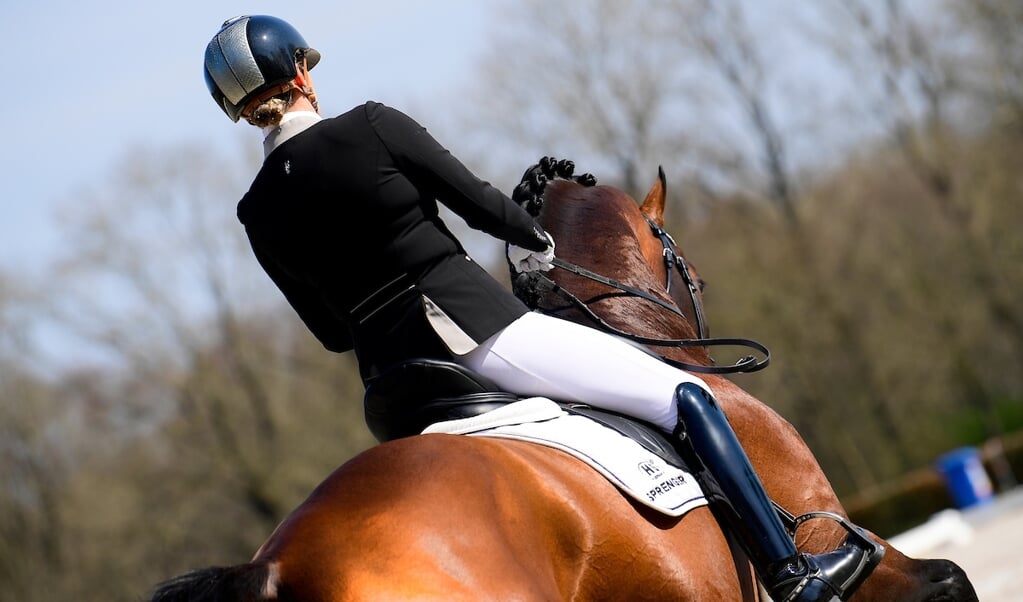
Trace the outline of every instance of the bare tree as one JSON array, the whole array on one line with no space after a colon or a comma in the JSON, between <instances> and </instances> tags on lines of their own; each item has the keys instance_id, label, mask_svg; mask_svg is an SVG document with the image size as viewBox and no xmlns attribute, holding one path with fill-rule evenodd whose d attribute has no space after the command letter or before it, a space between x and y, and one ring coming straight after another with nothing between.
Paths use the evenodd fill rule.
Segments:
<instances>
[{"instance_id":1,"label":"bare tree","mask_svg":"<svg viewBox=\"0 0 1023 602\"><path fill-rule=\"evenodd\" d=\"M862 1L836 3L835 14L849 17L843 23L852 23L863 50L858 54L841 53L840 61L863 77L864 98L903 158L924 186L932 207L946 220L950 237L945 243L959 249L957 255L966 289L987 306L987 312L997 328L1011 340L1016 354L1023 353L1023 317L1009 276L999 268L997 237L990 235L983 223L994 209L989 200L964 183L986 180L991 175L982 164L963 160L977 151L969 141L979 130L952 116L949 108L973 100L978 91L1004 99L1000 106L1013 115L1013 88L1019 81L1014 74L1020 67L1018 43L993 21L1019 19L1019 10L997 1L966 5L952 4L954 10L925 16L904 0L886 0L882 3ZM958 348L961 395L988 404L992 394L978 394L982 370L968 342L973 334L960 330L959 305L943 305L947 313L943 320L951 329L949 341ZM971 67L970 54L976 49L984 49L997 76L987 78L987 86L977 83L977 70ZM947 282L947 272L931 280L930 296L937 299ZM934 258L925 255L919 260L930 267Z\"/></svg>"},{"instance_id":2,"label":"bare tree","mask_svg":"<svg viewBox=\"0 0 1023 602\"><path fill-rule=\"evenodd\" d=\"M755 40L766 32L751 32L742 3L735 0L721 1L699 0L683 4L670 13L677 18L669 20L677 34L687 40L706 62L710 72L719 77L749 126L748 132L756 148L767 179L766 193L768 198L776 204L787 221L794 223L798 221L795 184L788 162L786 148L786 136L779 125L777 113L772 110L769 98L769 83L768 64Z\"/></svg>"},{"instance_id":3,"label":"bare tree","mask_svg":"<svg viewBox=\"0 0 1023 602\"><path fill-rule=\"evenodd\" d=\"M948 7L963 28L973 33L971 37L976 54L969 63L961 81L981 105L981 109L976 115L991 126L1017 133L1023 125L1023 42L1018 34L1023 25L1023 6L1013 0L976 0L971 2L947 2Z\"/></svg>"},{"instance_id":4,"label":"bare tree","mask_svg":"<svg viewBox=\"0 0 1023 602\"><path fill-rule=\"evenodd\" d=\"M667 13L662 2L601 0L594 2L575 0L553 4L532 0L507 5L491 48L480 64L482 76L475 91L477 110L466 116L484 127L488 139L500 138L516 150L529 149L527 157L549 154L572 158L605 175L633 193L645 188L658 162L678 163L702 143L693 128L687 127L695 115L686 108L704 95L699 77L674 45L665 45L659 20ZM515 165L524 163L518 152Z\"/></svg>"},{"instance_id":5,"label":"bare tree","mask_svg":"<svg viewBox=\"0 0 1023 602\"><path fill-rule=\"evenodd\" d=\"M0 273L0 476L0 584L14 598L28 599L41 589L50 594L56 593L45 585L46 568L62 566L63 524L59 491L67 477L67 466L58 443L49 437L47 419L53 415L55 403L46 384L32 370L32 351L26 327L30 320L31 294L12 276Z\"/></svg>"}]
</instances>

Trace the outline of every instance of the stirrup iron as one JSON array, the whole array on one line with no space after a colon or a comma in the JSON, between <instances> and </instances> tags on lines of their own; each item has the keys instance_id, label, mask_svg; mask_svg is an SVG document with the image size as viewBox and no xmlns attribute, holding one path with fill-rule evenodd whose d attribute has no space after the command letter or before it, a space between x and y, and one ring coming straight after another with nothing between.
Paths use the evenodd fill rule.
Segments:
<instances>
[{"instance_id":1,"label":"stirrup iron","mask_svg":"<svg viewBox=\"0 0 1023 602\"><path fill-rule=\"evenodd\" d=\"M787 522L786 527L794 538L797 528L804 523L814 519L829 519L836 522L846 530L851 538L853 538L858 544L872 555L879 552L883 555L885 548L869 537L862 528L852 523L848 520L840 515L832 512L824 511L814 511L798 516L789 515L791 523L783 516L783 522Z\"/></svg>"},{"instance_id":2,"label":"stirrup iron","mask_svg":"<svg viewBox=\"0 0 1023 602\"><path fill-rule=\"evenodd\" d=\"M836 513L825 511L815 511L796 516L777 503L772 500L772 504L786 530L794 540L798 529L802 524L814 519L828 519L838 523L846 530L850 537L872 556L880 551L883 556L885 548L866 535L864 530L847 519Z\"/></svg>"},{"instance_id":3,"label":"stirrup iron","mask_svg":"<svg viewBox=\"0 0 1023 602\"><path fill-rule=\"evenodd\" d=\"M772 501L787 531L791 534L794 542L796 532L803 523L816 519L827 519L838 523L847 531L848 536L832 554L844 549L856 549L860 554L860 559L853 571L848 574L844 582L833 583L830 576L817 583L812 583L816 579L820 580L824 572L816 563L813 556L800 555L808 562L807 571L786 598L777 602L800 599L805 595L812 599L820 599L816 596L830 596L836 593L833 589L829 595L827 585L836 588L838 595L834 595L833 600L843 600L857 589L879 564L886 551L885 547L871 539L863 529L836 513L824 511L809 512L799 516L794 516ZM809 590L820 590L812 595ZM830 554L825 552L822 557Z\"/></svg>"}]
</instances>

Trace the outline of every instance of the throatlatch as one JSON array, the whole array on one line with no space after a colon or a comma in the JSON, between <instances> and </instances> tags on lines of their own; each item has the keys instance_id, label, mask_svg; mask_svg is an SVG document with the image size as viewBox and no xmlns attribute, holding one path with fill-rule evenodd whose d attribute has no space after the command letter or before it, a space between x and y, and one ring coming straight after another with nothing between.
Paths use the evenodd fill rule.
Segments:
<instances>
[{"instance_id":1,"label":"throatlatch","mask_svg":"<svg viewBox=\"0 0 1023 602\"><path fill-rule=\"evenodd\" d=\"M877 566L884 554L884 548L867 537L863 532L840 517L829 513L813 513L800 517L786 517L792 531L806 520L817 518L837 518L851 534L835 551L818 555L798 553L788 529L772 503L720 407L712 395L694 383L683 383L675 390L679 422L673 434L680 452L701 485L719 522L733 534L747 553L762 583L775 602L790 601L807 602L845 600Z\"/></svg>"}]
</instances>

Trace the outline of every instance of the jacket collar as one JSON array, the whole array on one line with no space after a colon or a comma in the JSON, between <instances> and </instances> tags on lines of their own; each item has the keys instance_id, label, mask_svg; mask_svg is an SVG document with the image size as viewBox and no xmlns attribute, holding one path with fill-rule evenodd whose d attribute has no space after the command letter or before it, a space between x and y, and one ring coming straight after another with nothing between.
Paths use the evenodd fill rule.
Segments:
<instances>
[{"instance_id":1,"label":"jacket collar","mask_svg":"<svg viewBox=\"0 0 1023 602\"><path fill-rule=\"evenodd\" d=\"M311 111L292 111L285 114L279 125L264 128L265 137L263 141L264 159L279 146L291 138L319 122L323 118L318 114Z\"/></svg>"}]
</instances>

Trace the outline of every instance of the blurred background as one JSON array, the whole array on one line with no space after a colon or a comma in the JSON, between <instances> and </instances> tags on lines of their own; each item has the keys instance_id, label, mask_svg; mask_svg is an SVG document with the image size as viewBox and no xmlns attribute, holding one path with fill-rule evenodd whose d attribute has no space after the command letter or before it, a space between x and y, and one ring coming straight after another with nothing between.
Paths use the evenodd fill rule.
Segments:
<instances>
[{"instance_id":1,"label":"blurred background","mask_svg":"<svg viewBox=\"0 0 1023 602\"><path fill-rule=\"evenodd\" d=\"M222 21L237 14L270 13L292 22L324 57L313 73L324 115L335 115L372 98L412 115L481 176L509 193L525 168L546 154L574 160L579 169L641 197L663 164L669 182L668 228L708 283L705 298L712 335L753 337L773 350L770 369L735 380L793 422L811 446L855 520L888 537L957 504L935 465L945 453L968 446L976 451L995 493L1011 490L1023 468L1023 168L1023 5L1014 0L559 0L380 0L370 3L177 2L167 6L110 0L3 3L0 30L13 56L0 66L12 102L4 130L0 235L0 600L138 600L158 581L193 567L245 561L287 512L336 466L374 443L362 420L361 387L352 356L328 353L307 332L252 257L234 211L261 159L259 131L231 123L210 100L202 79L201 54ZM451 219L474 256L507 282L501 244Z\"/></svg>"}]
</instances>

